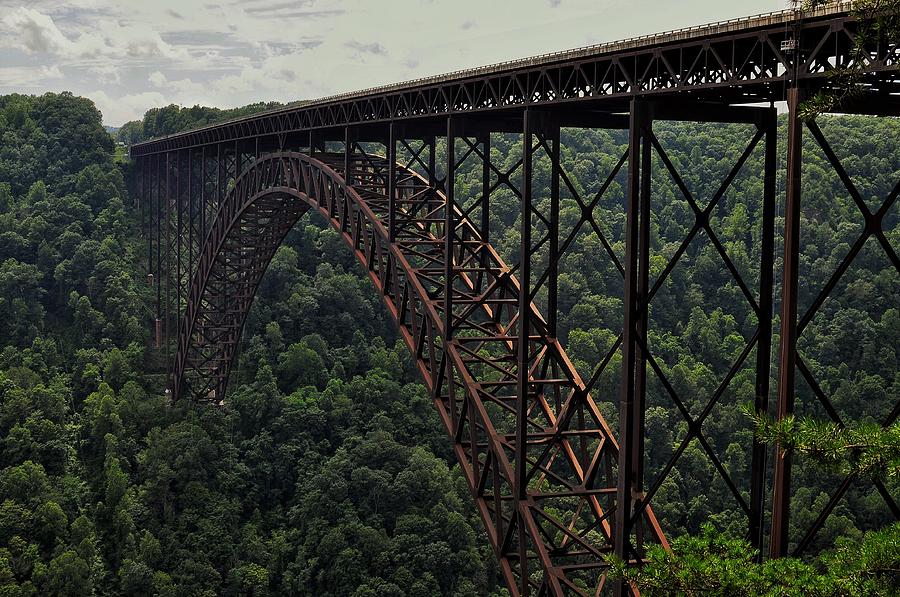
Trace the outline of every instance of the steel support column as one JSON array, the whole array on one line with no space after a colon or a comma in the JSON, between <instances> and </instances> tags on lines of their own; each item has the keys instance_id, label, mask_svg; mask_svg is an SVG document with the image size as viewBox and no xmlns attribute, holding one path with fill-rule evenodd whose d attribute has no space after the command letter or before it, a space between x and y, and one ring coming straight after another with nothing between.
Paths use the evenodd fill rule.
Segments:
<instances>
[{"instance_id":1,"label":"steel support column","mask_svg":"<svg viewBox=\"0 0 900 597\"><path fill-rule=\"evenodd\" d=\"M215 195L216 212L222 205L224 196L227 177L227 169L224 165L223 160L226 159L222 150L222 144L216 144L216 172ZM213 216L213 222L216 217Z\"/></svg>"},{"instance_id":2,"label":"steel support column","mask_svg":"<svg viewBox=\"0 0 900 597\"><path fill-rule=\"evenodd\" d=\"M558 339L558 283L560 254L559 231L560 199L560 178L561 174L560 153L560 128L557 122L550 124L545 123L545 140L549 140L552 145L549 149L551 164L549 228L547 232L549 245L548 250L549 258L546 287L547 291L547 319L548 335L553 339Z\"/></svg>"},{"instance_id":3,"label":"steel support column","mask_svg":"<svg viewBox=\"0 0 900 597\"><path fill-rule=\"evenodd\" d=\"M194 177L195 173L193 163L194 163L195 151L192 149L188 151L187 174L187 204L188 208L187 235L187 258L184 268L182 282L184 290L182 295L186 301L189 284L194 265L194 246L196 241L195 234L195 215L196 207ZM182 303L179 301L179 318L175 321L180 322L182 310Z\"/></svg>"},{"instance_id":4,"label":"steel support column","mask_svg":"<svg viewBox=\"0 0 900 597\"><path fill-rule=\"evenodd\" d=\"M756 375L754 409L756 414L762 416L768 414L771 361L774 263L774 233L777 172L777 115L773 107L768 113L761 125L765 132L764 185L760 242L759 321L759 339L757 344ZM751 457L749 537L752 547L761 551L763 541L765 510L765 489L767 477L767 454L770 448L754 438Z\"/></svg>"},{"instance_id":5,"label":"steel support column","mask_svg":"<svg viewBox=\"0 0 900 597\"><path fill-rule=\"evenodd\" d=\"M172 157L171 152L167 152L165 163L166 168L165 179L165 214L166 236L166 249L165 270L166 274L165 295L165 303L163 323L163 338L166 362L169 362L169 331L171 312L171 282L172 240L171 236L172 214L171 215L172 207Z\"/></svg>"},{"instance_id":6,"label":"steel support column","mask_svg":"<svg viewBox=\"0 0 900 597\"><path fill-rule=\"evenodd\" d=\"M353 182L353 175L351 171L351 166L354 140L352 135L352 131L350 127L344 127L344 181L346 186L352 186Z\"/></svg>"},{"instance_id":7,"label":"steel support column","mask_svg":"<svg viewBox=\"0 0 900 597\"><path fill-rule=\"evenodd\" d=\"M162 154L156 154L156 269L155 267L156 275L155 279L157 291L156 296L156 348L162 348L163 341L162 326L163 311L162 298L162 289L163 285L162 274L162 230L164 210L163 212L164 195L163 191L165 176L164 165L167 160L162 159Z\"/></svg>"},{"instance_id":8,"label":"steel support column","mask_svg":"<svg viewBox=\"0 0 900 597\"><path fill-rule=\"evenodd\" d=\"M527 499L527 459L528 428L529 358L530 319L527 315L530 311L529 293L531 270L531 230L533 158L533 144L532 140L534 113L527 108L524 112L523 137L522 192L520 213L521 223L520 230L519 275L520 288L518 306L518 336L516 353L517 397L515 444L515 479L514 496L519 504ZM527 595L529 588L528 581L529 573L528 569L525 521L519 508L517 513L520 590L522 595Z\"/></svg>"},{"instance_id":9,"label":"steel support column","mask_svg":"<svg viewBox=\"0 0 900 597\"><path fill-rule=\"evenodd\" d=\"M429 183L432 188L438 186L438 178L436 172L436 160L437 138L435 135L431 135L427 140L429 151L428 173L429 177Z\"/></svg>"},{"instance_id":10,"label":"steel support column","mask_svg":"<svg viewBox=\"0 0 900 597\"><path fill-rule=\"evenodd\" d=\"M647 134L652 122L651 105L638 100L632 100L630 110L627 201L624 303L625 307L619 425L619 439L618 480L615 519L614 553L624 561L632 560L638 546L632 545L631 538L635 528L633 516L635 501L642 499L643 479L643 432L646 373L646 355L640 347L640 341L646 337L648 310L639 308L647 295L650 199L650 142ZM624 595L628 587L621 582L616 585L616 595Z\"/></svg>"},{"instance_id":11,"label":"steel support column","mask_svg":"<svg viewBox=\"0 0 900 597\"><path fill-rule=\"evenodd\" d=\"M797 346L798 330L797 326L798 310L801 202L802 142L803 123L799 117L798 108L802 98L802 90L793 86L788 91L787 176L786 184L784 246L781 315L779 375L776 406L776 417L778 421L794 414ZM773 558L787 555L789 542L791 475L792 454L789 448L777 445L774 466L772 516L770 543L770 554Z\"/></svg>"},{"instance_id":12,"label":"steel support column","mask_svg":"<svg viewBox=\"0 0 900 597\"><path fill-rule=\"evenodd\" d=\"M388 205L388 218L389 240L395 243L397 235L397 223L396 219L397 205L397 190L396 186L397 178L396 126L394 122L390 122L389 126L387 147L388 175L387 185Z\"/></svg>"},{"instance_id":13,"label":"steel support column","mask_svg":"<svg viewBox=\"0 0 900 597\"><path fill-rule=\"evenodd\" d=\"M147 273L148 279L152 284L153 264L152 266L153 244L153 239L152 228L154 220L153 205L153 195L152 156L147 156L142 159L144 170L144 179L146 210L146 216L147 252Z\"/></svg>"},{"instance_id":14,"label":"steel support column","mask_svg":"<svg viewBox=\"0 0 900 597\"><path fill-rule=\"evenodd\" d=\"M354 177L352 170L353 166L352 157L354 150L354 141L352 127L344 127L344 151L343 178L344 184L346 189L352 186ZM341 232L349 232L352 234L354 224L351 220L349 211L341 214L341 222L345 228ZM347 208L346 204L343 208Z\"/></svg>"},{"instance_id":15,"label":"steel support column","mask_svg":"<svg viewBox=\"0 0 900 597\"><path fill-rule=\"evenodd\" d=\"M443 239L444 243L443 300L443 343L442 358L444 362L448 407L453 428L458 426L458 410L456 402L455 378L447 347L453 338L453 312L454 306L453 295L454 291L456 238L455 230L456 226L454 190L457 167L455 147L456 143L456 124L453 118L446 118L446 189L444 205ZM441 392L440 386L434 391Z\"/></svg>"},{"instance_id":16,"label":"steel support column","mask_svg":"<svg viewBox=\"0 0 900 597\"><path fill-rule=\"evenodd\" d=\"M199 261L199 254L202 249L206 234L206 226L208 206L208 168L207 147L203 146L201 150L201 178L200 201L201 208L200 217L200 236L198 244L198 253L197 257Z\"/></svg>"},{"instance_id":17,"label":"steel support column","mask_svg":"<svg viewBox=\"0 0 900 597\"><path fill-rule=\"evenodd\" d=\"M490 131L483 131L480 135L480 142L482 146L482 173L481 177L482 193L481 233L483 242L486 245L490 244L490 205L491 183L491 176L490 145L491 135Z\"/></svg>"},{"instance_id":18,"label":"steel support column","mask_svg":"<svg viewBox=\"0 0 900 597\"><path fill-rule=\"evenodd\" d=\"M175 321L180 321L182 293L182 283L184 274L183 261L184 232L184 208L186 204L184 194L185 190L183 180L184 169L182 165L182 159L190 156L190 150L185 151L179 151L175 153L175 182L174 205L176 211L175 222L175 307ZM188 186L190 181L188 177Z\"/></svg>"}]
</instances>

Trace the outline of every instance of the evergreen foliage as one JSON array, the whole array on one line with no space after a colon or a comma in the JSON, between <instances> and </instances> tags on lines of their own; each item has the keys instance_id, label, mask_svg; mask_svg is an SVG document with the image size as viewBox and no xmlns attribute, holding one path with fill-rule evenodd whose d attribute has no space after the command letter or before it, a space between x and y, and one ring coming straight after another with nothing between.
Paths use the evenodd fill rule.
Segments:
<instances>
[{"instance_id":1,"label":"evergreen foliage","mask_svg":"<svg viewBox=\"0 0 900 597\"><path fill-rule=\"evenodd\" d=\"M881 47L896 46L900 41L900 0L855 0L852 11L860 26L854 36L854 45L850 63L836 68L829 74L832 85L830 89L820 91L800 104L800 117L806 120L813 119L822 114L832 112L839 112L851 102L861 100L865 91L865 68L870 59L868 47L874 43ZM811 10L828 4L832 0L790 0L794 7L803 10Z\"/></svg>"},{"instance_id":2,"label":"evergreen foliage","mask_svg":"<svg viewBox=\"0 0 900 597\"><path fill-rule=\"evenodd\" d=\"M868 533L861 543L847 538L838 539L836 547L810 561L788 558L759 561L747 541L722 535L710 525L704 525L701 534L676 538L669 552L658 546L650 547L647 565L640 568L628 568L613 559L613 576L623 578L641 589L641 594L650 597L665 596L704 597L866 597L880 595L896 595L900 580L900 522L880 531Z\"/></svg>"},{"instance_id":3,"label":"evergreen foliage","mask_svg":"<svg viewBox=\"0 0 900 597\"><path fill-rule=\"evenodd\" d=\"M227 404L220 408L166 403L163 355L147 347L156 294L146 283L146 250L125 186L128 165L118 163L94 105L70 94L0 97L0 592L11 595L503 595L505 591L479 519L434 410L377 294L336 233L314 217L297 225L273 259L249 317ZM827 420L808 387L798 387L799 417L790 429L762 428L761 433L798 432L794 535L816 517L841 474L856 471L862 477L896 460L896 429L874 430L900 394L897 358L900 289L894 267L872 241L801 336L806 363L849 426L828 428L827 444L804 439L804 417ZM778 595L813 587L856 586L878 595L896 572L896 527L873 533L891 521L875 488L861 483L848 493L810 549L829 554L810 561L787 560L756 567L746 545L719 532L743 533L745 517L694 438L653 501L676 550L632 578L650 589L668 574L725 587L763 587ZM706 238L691 244L652 304L650 344L661 368L693 414L702 410L732 361L752 335L756 319ZM577 368L588 378L621 330L621 278L592 233L580 232L560 269L560 336ZM861 228L859 214L820 152L811 147L805 153L803 270L808 300L844 256ZM900 173L899 124L893 119L821 118L822 129L849 149L848 167L868 202L884 199ZM742 127L659 123L658 135L698 197L709 197L742 148ZM752 286L757 278L762 186L758 151L709 219L732 260ZM702 428L710 445L745 492L749 449L756 429L740 410L755 395L753 366L741 369ZM582 195L594 193L625 148L625 137L616 132L565 130L562 157ZM657 475L685 437L687 425L658 380L651 376L647 416L648 480ZM691 212L654 162L653 276L692 225ZM491 198L497 247L511 263L516 263L519 207L515 194L501 188ZM595 210L595 219L621 257L624 185L618 178ZM210 119L215 110L150 112L137 136L166 134ZM618 355L594 391L613 426L616 418ZM521 157L521 140L501 135L493 139L492 158L502 171ZM459 198L478 192L481 168L463 167L457 187ZM559 220L570 227L583 211L571 197L563 196ZM900 247L896 209L884 218L887 242ZM537 159L535 188L548 186L550 168ZM812 458L820 454L837 463L827 475ZM896 473L882 477L891 495L899 495Z\"/></svg>"}]
</instances>

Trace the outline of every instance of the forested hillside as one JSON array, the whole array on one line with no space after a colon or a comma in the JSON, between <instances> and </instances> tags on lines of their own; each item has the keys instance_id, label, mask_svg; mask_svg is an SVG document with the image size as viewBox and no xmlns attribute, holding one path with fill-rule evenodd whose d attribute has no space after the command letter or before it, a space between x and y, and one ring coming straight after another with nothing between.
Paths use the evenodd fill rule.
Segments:
<instances>
[{"instance_id":1,"label":"forested hillside","mask_svg":"<svg viewBox=\"0 0 900 597\"><path fill-rule=\"evenodd\" d=\"M0 98L0 287L0 577L4 593L11 595L266 595L378 595L491 594L498 582L489 551L429 400L413 379L405 350L396 344L378 297L355 271L332 233L299 226L272 266L260 298L244 354L243 382L223 409L172 407L163 402L163 364L155 351L147 349L151 300L142 252L121 169L112 160L113 142L100 125L100 115L89 101L65 94ZM285 311L299 315L279 326Z\"/></svg>"},{"instance_id":2,"label":"forested hillside","mask_svg":"<svg viewBox=\"0 0 900 597\"><path fill-rule=\"evenodd\" d=\"M163 357L148 345L155 291L146 285L144 250L126 188L127 167L113 162L113 142L90 101L68 95L0 96L0 588L7 595L500 595L505 593L483 531L440 425L378 295L335 233L314 219L302 219L271 263L250 316L228 400L222 408L165 403ZM843 418L880 422L900 396L896 349L900 344L900 279L878 242L872 238L804 334L802 347L809 366ZM690 245L653 302L650 344L665 374L692 414L701 411L757 325L750 306L703 234ZM562 338L577 367L588 377L622 329L621 277L593 231L579 230L560 274ZM863 229L862 217L819 151L810 143L805 154L803 306L808 305ZM690 442L654 501L657 515L670 535L696 532L705 521L740 536L744 516L697 440ZM822 126L873 209L900 180L900 123L892 119L822 118ZM745 147L747 129L660 123L657 134L703 207ZM711 225L754 294L758 283L762 151L757 150L711 217ZM739 407L753 399L753 358L748 359L702 427L705 436L743 493L748 489L747 460L753 427ZM581 195L593 196L626 147L622 133L566 130L562 157ZM692 212L658 162L654 164L653 279L693 224ZM812 547L813 552L891 522L892 517L872 484L858 483L842 501ZM687 433L687 425L658 379L651 375L648 414L648 482L654 479ZM795 473L795 537L818 515L840 478L836 472L801 463ZM497 245L510 263L516 260L519 207L513 192L501 189L491 198ZM623 253L623 179L618 178L595 210L595 218L620 260ZM166 110L148 113L135 139L174 132L212 117ZM594 391L612 424L616 422L617 355ZM494 136L492 157L502 171L522 156L520 139ZM481 177L472 164L461 172L457 196L475 193ZM799 412L826 417L807 386L799 385ZM897 204L885 216L886 242L900 251ZM560 219L569 231L582 208L564 195ZM883 479L894 500L900 498L897 473ZM537 162L538 189L548 185L549 168Z\"/></svg>"}]
</instances>

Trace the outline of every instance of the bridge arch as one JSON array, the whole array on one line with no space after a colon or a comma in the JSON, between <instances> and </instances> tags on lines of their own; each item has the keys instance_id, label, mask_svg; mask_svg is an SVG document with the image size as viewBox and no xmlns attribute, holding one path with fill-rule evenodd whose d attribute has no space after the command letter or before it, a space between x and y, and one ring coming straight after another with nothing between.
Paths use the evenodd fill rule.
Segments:
<instances>
[{"instance_id":1,"label":"bridge arch","mask_svg":"<svg viewBox=\"0 0 900 597\"><path fill-rule=\"evenodd\" d=\"M372 155L357 155L348 163L344 155L273 152L259 157L241 173L217 210L192 277L180 326L174 369L174 397L222 402L239 339L256 290L273 255L295 223L311 208L321 214L339 233L374 282L411 353L453 445L508 585L517 594L587 594L605 583L604 555L614 549L611 516L615 509L618 447L613 434L558 341L547 334L546 324L533 303L521 314L517 277L458 208L446 218L447 197L417 174ZM636 515L650 540L666 542L650 506ZM525 392L521 391L515 356L524 346L530 358ZM520 316L529 318L529 340L522 345L516 335ZM443 222L450 221L454 243L448 265ZM447 313L445 275L449 267L457 270L449 285L453 305ZM446 322L454 322L447 340ZM388 185L388 175L395 176L395 185ZM391 212L400 222L387 222Z\"/></svg>"}]
</instances>

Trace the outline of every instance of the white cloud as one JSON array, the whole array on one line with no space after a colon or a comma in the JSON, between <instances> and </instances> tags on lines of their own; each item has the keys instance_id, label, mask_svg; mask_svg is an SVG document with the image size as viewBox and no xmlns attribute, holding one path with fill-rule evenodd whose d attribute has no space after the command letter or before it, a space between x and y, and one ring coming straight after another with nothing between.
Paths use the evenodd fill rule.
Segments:
<instances>
[{"instance_id":1,"label":"white cloud","mask_svg":"<svg viewBox=\"0 0 900 597\"><path fill-rule=\"evenodd\" d=\"M124 51L127 56L135 58L153 58L186 59L189 55L186 49L174 47L163 40L159 33L148 27L140 26L121 26L113 21L107 21L103 30L103 34L110 47L114 51Z\"/></svg>"},{"instance_id":2,"label":"white cloud","mask_svg":"<svg viewBox=\"0 0 900 597\"><path fill-rule=\"evenodd\" d=\"M9 14L1 20L8 29L19 34L18 38L19 46L27 52L54 53L62 53L72 44L61 32L50 17L38 11L22 7L16 11Z\"/></svg>"},{"instance_id":3,"label":"white cloud","mask_svg":"<svg viewBox=\"0 0 900 597\"><path fill-rule=\"evenodd\" d=\"M11 87L30 88L45 84L50 81L65 78L62 70L56 65L42 66L37 68L25 67L0 67L0 86L7 87Z\"/></svg>"},{"instance_id":4,"label":"white cloud","mask_svg":"<svg viewBox=\"0 0 900 597\"><path fill-rule=\"evenodd\" d=\"M98 90L84 95L92 100L103 115L103 122L118 125L131 120L140 119L147 110L151 108L164 106L169 104L165 96L158 92L144 92L124 95L119 97L110 97L104 90Z\"/></svg>"},{"instance_id":5,"label":"white cloud","mask_svg":"<svg viewBox=\"0 0 900 597\"><path fill-rule=\"evenodd\" d=\"M118 66L111 64L102 64L100 65L93 66L88 69L92 74L96 75L98 81L105 84L110 84L119 83L121 80L121 71Z\"/></svg>"},{"instance_id":6,"label":"white cloud","mask_svg":"<svg viewBox=\"0 0 900 597\"><path fill-rule=\"evenodd\" d=\"M159 71L154 71L148 78L149 82L156 88L161 88L165 86L167 82L167 78L163 73Z\"/></svg>"},{"instance_id":7,"label":"white cloud","mask_svg":"<svg viewBox=\"0 0 900 597\"><path fill-rule=\"evenodd\" d=\"M138 117L151 106L204 104L227 108L260 101L307 99L599 42L781 8L785 0L749 0L741 4L711 0L517 0L514 11L508 3L479 0L421 1L410 11L409 3L362 0L239 0L193 2L182 0L0 0L0 93L26 90L32 93L65 89L95 98L110 125Z\"/></svg>"},{"instance_id":8,"label":"white cloud","mask_svg":"<svg viewBox=\"0 0 900 597\"><path fill-rule=\"evenodd\" d=\"M44 79L56 79L63 78L63 74L60 68L56 65L52 65L48 66L45 65L40 67L38 74L39 78Z\"/></svg>"},{"instance_id":9,"label":"white cloud","mask_svg":"<svg viewBox=\"0 0 900 597\"><path fill-rule=\"evenodd\" d=\"M173 47L162 39L159 33L148 27L140 25L123 25L113 20L104 20L97 23L97 29L83 32L69 39L59 28L50 16L34 9L21 7L2 18L6 36L5 45L18 48L28 53L50 54L63 58L75 59L120 58L124 56L135 58L158 58L183 59L189 57L186 49Z\"/></svg>"}]
</instances>

